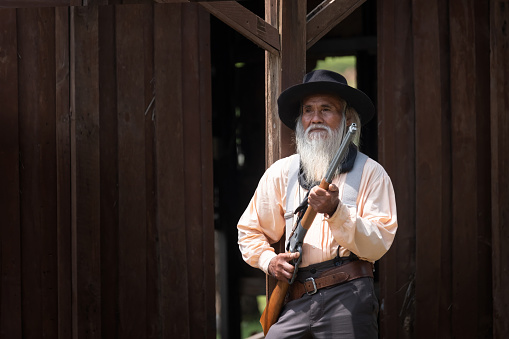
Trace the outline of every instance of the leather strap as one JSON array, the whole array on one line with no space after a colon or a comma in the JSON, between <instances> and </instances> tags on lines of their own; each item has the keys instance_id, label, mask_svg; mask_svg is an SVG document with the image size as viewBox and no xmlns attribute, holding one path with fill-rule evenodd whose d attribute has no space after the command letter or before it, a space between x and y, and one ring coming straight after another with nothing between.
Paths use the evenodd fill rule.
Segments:
<instances>
[{"instance_id":1,"label":"leather strap","mask_svg":"<svg viewBox=\"0 0 509 339\"><path fill-rule=\"evenodd\" d=\"M310 294L314 294L319 289L337 285L356 279L363 277L373 277L373 263L361 260L357 260L325 271L317 278L308 278L304 284L296 280L290 287L288 298L288 301L298 299L307 293Z\"/></svg>"}]
</instances>

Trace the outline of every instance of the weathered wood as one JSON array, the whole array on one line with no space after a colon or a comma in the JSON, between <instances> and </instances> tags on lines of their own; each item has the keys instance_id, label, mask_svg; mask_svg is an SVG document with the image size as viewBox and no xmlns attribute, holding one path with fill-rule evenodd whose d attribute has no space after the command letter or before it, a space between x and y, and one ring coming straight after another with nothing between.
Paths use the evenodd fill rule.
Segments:
<instances>
[{"instance_id":1,"label":"weathered wood","mask_svg":"<svg viewBox=\"0 0 509 339\"><path fill-rule=\"evenodd\" d=\"M157 165L155 151L155 134L154 117L155 109L154 105L155 99L155 86L156 76L154 47L155 43L154 36L154 4L149 4L144 6L141 18L143 22L144 64L144 74L145 126L145 168L146 174L145 183L147 192L146 197L146 273L145 277L146 283L146 323L145 336L148 338L157 338L161 332L161 324L159 308L159 278L158 267L159 269L158 256L159 251L158 244L157 221L157 197L155 193L157 189L156 169Z\"/></svg>"},{"instance_id":2,"label":"weathered wood","mask_svg":"<svg viewBox=\"0 0 509 339\"><path fill-rule=\"evenodd\" d=\"M146 243L147 205L146 198L147 194L146 175L145 113L148 107L145 101L145 62L144 53L145 45L143 32L146 28L144 19L147 8L142 5L131 5L129 6L116 6L116 14L117 82L118 113L119 220L122 230L119 235L119 336L144 337L146 329L146 267L147 253Z\"/></svg>"},{"instance_id":3,"label":"weathered wood","mask_svg":"<svg viewBox=\"0 0 509 339\"><path fill-rule=\"evenodd\" d=\"M22 338L22 315L21 311L22 303L21 288L22 284L21 273L22 267L21 263L20 184L20 155L18 110L18 58L16 9L0 9L0 48L2 55L0 65L0 101L2 108L0 115L0 136L1 140L0 157L0 186L2 190L0 197L0 212L4 226L0 228L0 270L1 274L0 287L0 323L1 335L10 338Z\"/></svg>"},{"instance_id":4,"label":"weathered wood","mask_svg":"<svg viewBox=\"0 0 509 339\"><path fill-rule=\"evenodd\" d=\"M507 62L509 58L509 37L507 33L507 25L509 5L509 1L505 0L490 1L490 100L491 160L492 243L493 247L492 267L493 273L493 338L503 338L509 336L509 295L506 290L509 285L509 272L508 268L509 256L509 207L509 178L507 171L509 160L509 118L507 112L509 112L509 103L507 99L507 93L509 93L509 68Z\"/></svg>"},{"instance_id":5,"label":"weathered wood","mask_svg":"<svg viewBox=\"0 0 509 339\"><path fill-rule=\"evenodd\" d=\"M306 39L306 48L308 49L351 13L365 2L365 0L324 0L315 10L311 11L307 18Z\"/></svg>"},{"instance_id":6,"label":"weathered wood","mask_svg":"<svg viewBox=\"0 0 509 339\"><path fill-rule=\"evenodd\" d=\"M55 115L55 63L46 61L55 59L54 8L44 9L27 9L19 10L17 15L18 25L18 49L19 59L18 72L20 78L25 80L18 83L19 93L19 116L20 164L21 219L22 311L22 322L31 324L23 328L23 335L27 337L57 337L57 259L55 254L57 249L56 234L56 185L55 168L56 164Z\"/></svg>"},{"instance_id":7,"label":"weathered wood","mask_svg":"<svg viewBox=\"0 0 509 339\"><path fill-rule=\"evenodd\" d=\"M282 91L295 84L301 83L304 75L306 71L305 66L306 62L306 25L305 21L306 13L306 1L300 0L281 0L281 21L280 25L281 29L281 65L285 65L281 69L280 82ZM280 138L281 157L289 156L295 152L295 148L292 142L291 137L293 132L283 124L281 124Z\"/></svg>"},{"instance_id":8,"label":"weathered wood","mask_svg":"<svg viewBox=\"0 0 509 339\"><path fill-rule=\"evenodd\" d=\"M461 3L451 2L449 8L450 25L451 85L451 97L452 185L452 267L457 268L452 271L452 337L468 337L475 333L477 337L491 337L491 324L488 320L491 316L491 298L489 294L491 283L491 267L485 264L491 260L490 236L490 178L486 174L490 172L490 155L486 150L490 148L489 123L485 110L489 105L489 88L481 84L489 83L489 4L476 1L465 1ZM469 269L461 269L465 262L469 263Z\"/></svg>"},{"instance_id":9,"label":"weathered wood","mask_svg":"<svg viewBox=\"0 0 509 339\"><path fill-rule=\"evenodd\" d=\"M266 18L278 26L281 34L281 57L266 55L265 61L266 65L266 119L267 129L266 163L267 167L279 159L293 154L295 150L292 140L292 131L280 121L277 108L277 99L281 91L291 86L302 82L305 71L304 67L305 63L305 27L306 5L305 1L280 0L272 4L266 3ZM268 276L266 282L267 297L269 298L277 283L276 279ZM273 245L277 252L285 252L283 237L279 242Z\"/></svg>"},{"instance_id":10,"label":"weathered wood","mask_svg":"<svg viewBox=\"0 0 509 339\"><path fill-rule=\"evenodd\" d=\"M449 179L451 175L450 160L449 92L450 88L448 79L449 75L446 32L447 23L441 14L448 12L442 7L447 5L436 1L413 3L413 31L416 130L416 207L416 236L418 240L416 244L416 313L415 332L424 337L450 337L450 312L451 270L450 263L451 185ZM433 130L433 137L429 137L429 132Z\"/></svg>"},{"instance_id":11,"label":"weathered wood","mask_svg":"<svg viewBox=\"0 0 509 339\"><path fill-rule=\"evenodd\" d=\"M72 6L82 6L82 0L2 0L0 3L0 8L17 8L40 7L51 7Z\"/></svg>"},{"instance_id":12,"label":"weathered wood","mask_svg":"<svg viewBox=\"0 0 509 339\"><path fill-rule=\"evenodd\" d=\"M381 2L377 12L378 24L378 38L385 42L378 45L378 109L377 113L378 129L378 161L383 165L393 182L398 210L398 220L399 228L394 242L391 248L379 262L380 301L380 333L382 338L411 338L415 319L415 218L416 208L415 155L415 119L413 79L412 13L410 3L395 0ZM405 18L405 20L396 20L396 18Z\"/></svg>"},{"instance_id":13,"label":"weathered wood","mask_svg":"<svg viewBox=\"0 0 509 339\"><path fill-rule=\"evenodd\" d=\"M215 245L214 236L215 232L214 217L214 191L213 168L213 145L212 122L211 71L210 32L210 16L207 11L199 9L197 14L198 24L198 54L199 58L198 62L199 68L199 93L200 101L199 116L201 127L201 152L200 156L201 166L201 174L202 192L201 196L202 216L203 258L202 256L203 268L203 288L205 292L202 302L202 308L204 312L205 320L203 324L202 332L204 338L216 338L216 305L215 288L216 273L215 268Z\"/></svg>"},{"instance_id":14,"label":"weathered wood","mask_svg":"<svg viewBox=\"0 0 509 339\"><path fill-rule=\"evenodd\" d=\"M182 26L187 36L192 38L182 40L182 52L185 57L182 60L182 68L188 70L182 85L182 92L183 116L184 168L186 175L184 185L186 229L187 244L194 244L187 249L192 255L188 256L187 267L189 295L189 320L191 324L205 324L207 317L203 308L203 300L205 300L205 291L209 282L204 281L203 260L205 258L204 243L211 240L204 238L203 221L203 209L197 209L196 206L201 206L203 190L201 183L197 178L202 178L201 158L202 150L209 141L203 140L202 131L202 125L200 113L201 105L195 97L199 96L201 69L199 61L199 19L198 14L201 9L196 3L182 7ZM205 337L206 328L199 326L190 326L190 337Z\"/></svg>"},{"instance_id":15,"label":"weathered wood","mask_svg":"<svg viewBox=\"0 0 509 339\"><path fill-rule=\"evenodd\" d=\"M58 339L72 338L72 281L70 280L72 263L71 256L71 164L70 122L71 116L70 103L69 34L69 9L65 7L57 7L55 11L55 60L56 84L55 93L56 105L55 109L56 119L56 146L57 210L57 244L58 278L57 284L58 298Z\"/></svg>"},{"instance_id":16,"label":"weathered wood","mask_svg":"<svg viewBox=\"0 0 509 339\"><path fill-rule=\"evenodd\" d=\"M74 7L71 11L71 105L73 117L71 121L72 169L71 175L72 191L72 217L73 265L72 272L74 284L73 289L73 336L96 338L101 337L101 322L100 219L100 137L99 114L99 54L98 7Z\"/></svg>"},{"instance_id":17,"label":"weathered wood","mask_svg":"<svg viewBox=\"0 0 509 339\"><path fill-rule=\"evenodd\" d=\"M157 227L159 238L160 310L162 333L163 337L176 337L180 336L189 337L189 327L188 277L185 273L187 269L187 254L186 233L185 202L176 191L183 190L184 179L183 118L182 90L181 85L183 78L181 65L182 61L182 26L181 5L157 5L155 13L155 66L158 71L155 76L155 147L157 166L157 208L158 212ZM173 307L175 300L179 300L179 308ZM173 39L166 38L173 35Z\"/></svg>"},{"instance_id":18,"label":"weathered wood","mask_svg":"<svg viewBox=\"0 0 509 339\"><path fill-rule=\"evenodd\" d=\"M200 5L208 10L212 14L260 47L274 54L278 54L280 51L280 38L278 33L278 29L274 27L261 18L257 16L236 1L227 1L222 2L201 2Z\"/></svg>"},{"instance_id":19,"label":"weathered wood","mask_svg":"<svg viewBox=\"0 0 509 339\"><path fill-rule=\"evenodd\" d=\"M119 234L120 230L118 210L118 139L117 94L115 32L115 6L101 6L98 13L99 39L99 74L100 78L99 107L100 142L101 146L100 155L100 214L101 232L100 236L101 258L101 318L105 321L101 321L101 333L103 338L118 338L118 323L110 319L117 319L118 311L118 270L113 268L118 267Z\"/></svg>"},{"instance_id":20,"label":"weathered wood","mask_svg":"<svg viewBox=\"0 0 509 339\"><path fill-rule=\"evenodd\" d=\"M280 158L279 141L280 126L281 122L278 116L277 99L281 90L280 84L281 64L281 56L278 54L274 54L267 51L265 53L265 99L266 105L265 109L266 123L266 159L265 163L267 168L273 163ZM271 25L279 28L279 7L280 1L269 0L265 0L265 20Z\"/></svg>"}]
</instances>

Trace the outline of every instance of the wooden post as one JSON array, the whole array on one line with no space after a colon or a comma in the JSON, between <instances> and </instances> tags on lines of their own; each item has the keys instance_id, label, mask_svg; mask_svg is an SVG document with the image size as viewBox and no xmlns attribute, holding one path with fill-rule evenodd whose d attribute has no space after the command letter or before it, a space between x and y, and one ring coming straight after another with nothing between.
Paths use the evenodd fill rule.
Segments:
<instances>
[{"instance_id":1,"label":"wooden post","mask_svg":"<svg viewBox=\"0 0 509 339\"><path fill-rule=\"evenodd\" d=\"M266 166L268 167L277 160L295 153L292 143L292 131L281 122L278 116L277 105L277 99L281 91L293 85L300 83L305 72L306 36L306 0L266 0L265 6L266 10L266 21L279 28L281 43L281 50L279 56L266 51L266 141ZM277 282L275 278L268 277L266 286L269 297ZM284 238L274 245L277 252L284 252Z\"/></svg>"}]
</instances>

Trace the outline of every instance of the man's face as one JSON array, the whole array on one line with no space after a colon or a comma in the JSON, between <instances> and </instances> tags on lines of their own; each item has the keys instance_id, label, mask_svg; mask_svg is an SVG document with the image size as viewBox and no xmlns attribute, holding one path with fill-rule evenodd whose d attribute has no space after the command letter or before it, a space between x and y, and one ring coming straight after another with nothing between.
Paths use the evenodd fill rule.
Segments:
<instances>
[{"instance_id":1,"label":"man's face","mask_svg":"<svg viewBox=\"0 0 509 339\"><path fill-rule=\"evenodd\" d=\"M311 126L317 126L318 128L314 129L309 132L309 137L314 139L316 132L321 136L326 135L326 131L318 126L325 125L329 127L333 130L335 130L339 128L342 121L342 112L343 108L341 102L337 96L326 94L317 94L306 97L303 101L302 108L302 124L305 131Z\"/></svg>"}]
</instances>

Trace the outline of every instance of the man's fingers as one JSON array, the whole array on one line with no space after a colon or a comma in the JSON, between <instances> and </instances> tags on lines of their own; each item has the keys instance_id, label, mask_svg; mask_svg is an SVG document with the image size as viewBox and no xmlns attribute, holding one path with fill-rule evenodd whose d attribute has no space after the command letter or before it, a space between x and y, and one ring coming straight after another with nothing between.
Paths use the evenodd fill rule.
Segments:
<instances>
[{"instance_id":1,"label":"man's fingers","mask_svg":"<svg viewBox=\"0 0 509 339\"><path fill-rule=\"evenodd\" d=\"M288 261L293 259L297 259L300 255L300 253L299 252L295 252L293 253L287 252L286 254L285 252L285 256L284 254L286 260Z\"/></svg>"},{"instance_id":2,"label":"man's fingers","mask_svg":"<svg viewBox=\"0 0 509 339\"><path fill-rule=\"evenodd\" d=\"M327 189L331 192L336 192L338 191L338 187L336 185L332 184L330 186L329 184L329 189Z\"/></svg>"}]
</instances>

